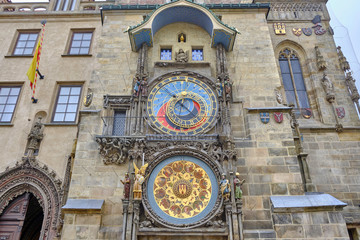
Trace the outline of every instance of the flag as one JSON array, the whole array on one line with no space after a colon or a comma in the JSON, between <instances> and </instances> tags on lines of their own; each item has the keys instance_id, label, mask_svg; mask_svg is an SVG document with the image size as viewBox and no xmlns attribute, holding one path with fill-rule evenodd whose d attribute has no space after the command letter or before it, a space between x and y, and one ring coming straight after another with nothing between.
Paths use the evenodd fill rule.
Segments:
<instances>
[{"instance_id":1,"label":"flag","mask_svg":"<svg viewBox=\"0 0 360 240\"><path fill-rule=\"evenodd\" d=\"M30 86L32 90L32 98L31 98L33 103L36 103L37 101L34 96L35 94L36 80L37 82L38 72L41 78L43 78L38 69L39 67L40 58L42 46L44 35L46 20L44 20L40 23L42 23L42 31L41 36L37 44L33 59L29 68L26 75L27 75L30 82Z\"/></svg>"},{"instance_id":2,"label":"flag","mask_svg":"<svg viewBox=\"0 0 360 240\"><path fill-rule=\"evenodd\" d=\"M28 70L26 75L27 75L30 82L30 86L32 90L33 88L33 87L36 82L35 80L36 70L38 66L38 61L40 58L40 45L41 39L39 39L31 64Z\"/></svg>"}]
</instances>

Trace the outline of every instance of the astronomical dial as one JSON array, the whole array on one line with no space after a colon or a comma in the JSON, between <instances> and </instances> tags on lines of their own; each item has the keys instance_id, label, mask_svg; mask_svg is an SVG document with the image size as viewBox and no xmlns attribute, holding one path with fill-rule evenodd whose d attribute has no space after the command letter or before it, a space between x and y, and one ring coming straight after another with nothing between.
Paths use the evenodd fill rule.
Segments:
<instances>
[{"instance_id":1,"label":"astronomical dial","mask_svg":"<svg viewBox=\"0 0 360 240\"><path fill-rule=\"evenodd\" d=\"M161 131L164 133L172 135L193 135L201 133L213 125L216 119L218 108L218 104L216 96L212 89L205 83L195 78L186 76L174 76L166 79L156 84L149 94L147 105L147 113L151 122Z\"/></svg>"}]
</instances>

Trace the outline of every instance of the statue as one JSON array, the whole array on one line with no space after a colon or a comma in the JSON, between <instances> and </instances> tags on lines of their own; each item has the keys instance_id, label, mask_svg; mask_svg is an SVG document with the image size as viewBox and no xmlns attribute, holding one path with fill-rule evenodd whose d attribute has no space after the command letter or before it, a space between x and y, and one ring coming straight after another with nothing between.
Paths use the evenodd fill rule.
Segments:
<instances>
[{"instance_id":1,"label":"statue","mask_svg":"<svg viewBox=\"0 0 360 240\"><path fill-rule=\"evenodd\" d=\"M140 83L141 95L143 96L147 96L147 92L148 88L147 78L145 76L142 81Z\"/></svg>"},{"instance_id":2,"label":"statue","mask_svg":"<svg viewBox=\"0 0 360 240\"><path fill-rule=\"evenodd\" d=\"M180 42L185 42L184 34L181 34L180 38Z\"/></svg>"},{"instance_id":3,"label":"statue","mask_svg":"<svg viewBox=\"0 0 360 240\"><path fill-rule=\"evenodd\" d=\"M43 125L41 122L41 117L39 117L37 123L36 121L30 132L28 136L28 144L27 149L32 151L29 154L30 158L35 152L35 150L39 149L41 140L43 139L42 127Z\"/></svg>"},{"instance_id":4,"label":"statue","mask_svg":"<svg viewBox=\"0 0 360 240\"><path fill-rule=\"evenodd\" d=\"M335 100L334 87L329 77L324 73L322 80L322 84L326 94L326 98L330 103L334 101Z\"/></svg>"},{"instance_id":5,"label":"statue","mask_svg":"<svg viewBox=\"0 0 360 240\"><path fill-rule=\"evenodd\" d=\"M133 163L135 171L135 180L133 188L134 199L141 199L142 197L142 185L146 178L145 175L146 168L148 167L148 163L144 164L139 170L135 163L134 161Z\"/></svg>"},{"instance_id":6,"label":"statue","mask_svg":"<svg viewBox=\"0 0 360 240\"><path fill-rule=\"evenodd\" d=\"M237 200L242 198L242 192L241 188L243 184L245 181L245 179L241 180L239 178L240 174L237 172L235 177L234 180L235 195L235 199Z\"/></svg>"},{"instance_id":7,"label":"statue","mask_svg":"<svg viewBox=\"0 0 360 240\"><path fill-rule=\"evenodd\" d=\"M321 53L318 46L315 46L316 55L317 65L319 70L325 70L327 68L326 64L326 60L325 62L324 58Z\"/></svg>"},{"instance_id":8,"label":"statue","mask_svg":"<svg viewBox=\"0 0 360 240\"><path fill-rule=\"evenodd\" d=\"M184 52L184 50L183 49L179 49L179 52L174 54L176 55L175 58L176 62L180 62L183 63L188 62L188 52Z\"/></svg>"},{"instance_id":9,"label":"statue","mask_svg":"<svg viewBox=\"0 0 360 240\"><path fill-rule=\"evenodd\" d=\"M338 52L338 56L340 64L341 69L344 71L350 70L350 66L349 63L343 53L340 46L337 47Z\"/></svg>"},{"instance_id":10,"label":"statue","mask_svg":"<svg viewBox=\"0 0 360 240\"><path fill-rule=\"evenodd\" d=\"M224 172L222 175L222 178L220 182L220 188L222 195L224 199L224 201L229 201L230 197L230 192L231 192L229 180L227 178L226 180L226 175Z\"/></svg>"},{"instance_id":11,"label":"statue","mask_svg":"<svg viewBox=\"0 0 360 240\"><path fill-rule=\"evenodd\" d=\"M346 75L346 83L351 93L351 98L356 101L360 98L358 90L355 83L356 82L354 78L352 76L351 72L347 72Z\"/></svg>"},{"instance_id":12,"label":"statue","mask_svg":"<svg viewBox=\"0 0 360 240\"><path fill-rule=\"evenodd\" d=\"M129 199L130 193L130 185L131 183L130 178L128 173L125 173L125 177L124 180L120 180L121 182L124 186L123 195L124 195L124 199Z\"/></svg>"},{"instance_id":13,"label":"statue","mask_svg":"<svg viewBox=\"0 0 360 240\"><path fill-rule=\"evenodd\" d=\"M141 82L139 78L139 77L136 76L134 79L134 90L133 95L137 97L139 94L140 86Z\"/></svg>"}]
</instances>

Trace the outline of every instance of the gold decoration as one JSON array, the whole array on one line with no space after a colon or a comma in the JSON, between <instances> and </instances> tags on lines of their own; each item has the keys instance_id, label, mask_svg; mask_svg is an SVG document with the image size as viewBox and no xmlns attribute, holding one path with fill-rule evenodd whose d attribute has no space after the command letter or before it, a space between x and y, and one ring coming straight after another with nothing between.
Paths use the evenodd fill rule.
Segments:
<instances>
[{"instance_id":1,"label":"gold decoration","mask_svg":"<svg viewBox=\"0 0 360 240\"><path fill-rule=\"evenodd\" d=\"M185 219L193 217L202 212L208 204L211 197L211 193L212 191L210 178L203 168L192 162L183 160L181 161L177 161L167 164L158 174L155 179L154 188L154 192L155 200L161 210L170 216L181 219Z\"/></svg>"},{"instance_id":2,"label":"gold decoration","mask_svg":"<svg viewBox=\"0 0 360 240\"><path fill-rule=\"evenodd\" d=\"M146 178L145 175L146 168L148 167L148 162L139 169L138 168L135 163L134 161L133 163L135 171L135 179L133 191L133 195L134 199L141 199L142 197L142 185Z\"/></svg>"},{"instance_id":3,"label":"gold decoration","mask_svg":"<svg viewBox=\"0 0 360 240\"><path fill-rule=\"evenodd\" d=\"M285 35L286 33L286 28L285 23L274 23L273 26L274 26L274 30L276 35Z\"/></svg>"}]
</instances>

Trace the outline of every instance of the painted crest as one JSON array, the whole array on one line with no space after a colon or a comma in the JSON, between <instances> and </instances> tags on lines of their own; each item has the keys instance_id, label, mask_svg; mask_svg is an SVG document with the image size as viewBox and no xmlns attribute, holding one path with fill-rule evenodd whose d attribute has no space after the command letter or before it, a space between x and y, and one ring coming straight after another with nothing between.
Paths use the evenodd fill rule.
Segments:
<instances>
[{"instance_id":1,"label":"painted crest","mask_svg":"<svg viewBox=\"0 0 360 240\"><path fill-rule=\"evenodd\" d=\"M268 112L264 112L266 113L260 113L260 118L263 123L266 124L270 121L270 117Z\"/></svg>"},{"instance_id":2,"label":"painted crest","mask_svg":"<svg viewBox=\"0 0 360 240\"><path fill-rule=\"evenodd\" d=\"M84 98L83 102L85 107L89 107L91 105L93 97L93 93L91 92L89 92Z\"/></svg>"},{"instance_id":3,"label":"painted crest","mask_svg":"<svg viewBox=\"0 0 360 240\"><path fill-rule=\"evenodd\" d=\"M285 23L274 23L273 26L274 26L274 30L276 35L285 35L286 33L286 27Z\"/></svg>"},{"instance_id":4,"label":"painted crest","mask_svg":"<svg viewBox=\"0 0 360 240\"><path fill-rule=\"evenodd\" d=\"M341 119L345 117L345 109L342 107L338 107L337 109L336 107L336 111L338 118L340 118Z\"/></svg>"},{"instance_id":5,"label":"painted crest","mask_svg":"<svg viewBox=\"0 0 360 240\"><path fill-rule=\"evenodd\" d=\"M322 35L326 33L326 30L319 24L313 27L314 29L315 34L318 35Z\"/></svg>"},{"instance_id":6,"label":"painted crest","mask_svg":"<svg viewBox=\"0 0 360 240\"><path fill-rule=\"evenodd\" d=\"M310 28L302 28L302 32L305 34L303 35L310 36L312 35L312 29Z\"/></svg>"},{"instance_id":7,"label":"painted crest","mask_svg":"<svg viewBox=\"0 0 360 240\"><path fill-rule=\"evenodd\" d=\"M292 31L294 35L298 36L298 37L302 35L302 31L301 28L293 28Z\"/></svg>"},{"instance_id":8,"label":"painted crest","mask_svg":"<svg viewBox=\"0 0 360 240\"><path fill-rule=\"evenodd\" d=\"M283 120L283 113L281 112L274 112L274 118L277 123L281 123Z\"/></svg>"},{"instance_id":9,"label":"painted crest","mask_svg":"<svg viewBox=\"0 0 360 240\"><path fill-rule=\"evenodd\" d=\"M309 108L304 108L303 110L302 108L301 114L302 112L302 116L306 119L307 119L311 118L312 114L312 110Z\"/></svg>"}]
</instances>

